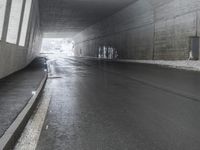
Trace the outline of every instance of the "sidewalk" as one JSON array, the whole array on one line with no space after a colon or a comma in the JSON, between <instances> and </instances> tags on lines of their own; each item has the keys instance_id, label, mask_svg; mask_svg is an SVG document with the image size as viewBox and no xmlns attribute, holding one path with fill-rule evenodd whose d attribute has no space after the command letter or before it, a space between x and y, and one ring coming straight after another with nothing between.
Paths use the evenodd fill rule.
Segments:
<instances>
[{"instance_id":1,"label":"sidewalk","mask_svg":"<svg viewBox=\"0 0 200 150\"><path fill-rule=\"evenodd\" d=\"M19 115L29 102L31 98L35 95L38 88L41 84L41 83L46 77L47 72L46 71L46 60L43 58L36 58L31 64L24 69L9 76L3 79L0 79L0 136L1 140L2 138L5 134L5 133L8 129L13 123Z\"/></svg>"},{"instance_id":2,"label":"sidewalk","mask_svg":"<svg viewBox=\"0 0 200 150\"><path fill-rule=\"evenodd\" d=\"M178 60L173 61L161 60L124 60L122 59L117 61L122 62L129 62L136 63L151 64L164 66L172 68L182 69L187 70L196 71L200 71L200 61L186 60L180 60L176 61Z\"/></svg>"},{"instance_id":3,"label":"sidewalk","mask_svg":"<svg viewBox=\"0 0 200 150\"><path fill-rule=\"evenodd\" d=\"M149 64L158 65L171 68L181 69L191 71L200 71L200 61L198 60L199 61L191 60L141 60L125 59L118 59L114 60L106 59L101 59L93 57L79 57L85 59L97 60L116 62L132 63L136 63Z\"/></svg>"}]
</instances>

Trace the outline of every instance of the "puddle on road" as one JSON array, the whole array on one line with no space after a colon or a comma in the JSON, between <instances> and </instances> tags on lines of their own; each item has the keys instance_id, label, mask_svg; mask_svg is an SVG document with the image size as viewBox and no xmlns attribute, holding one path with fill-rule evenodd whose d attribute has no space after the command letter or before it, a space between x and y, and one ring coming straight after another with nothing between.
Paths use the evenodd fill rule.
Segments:
<instances>
[{"instance_id":1,"label":"puddle on road","mask_svg":"<svg viewBox=\"0 0 200 150\"><path fill-rule=\"evenodd\" d=\"M63 77L57 76L49 76L48 79L58 79Z\"/></svg>"}]
</instances>

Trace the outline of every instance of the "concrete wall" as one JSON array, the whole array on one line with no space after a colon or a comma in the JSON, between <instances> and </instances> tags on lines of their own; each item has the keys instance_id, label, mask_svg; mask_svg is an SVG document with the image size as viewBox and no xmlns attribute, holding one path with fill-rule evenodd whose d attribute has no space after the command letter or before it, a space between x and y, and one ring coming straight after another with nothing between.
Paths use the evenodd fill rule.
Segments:
<instances>
[{"instance_id":1,"label":"concrete wall","mask_svg":"<svg viewBox=\"0 0 200 150\"><path fill-rule=\"evenodd\" d=\"M39 54L41 43L41 38L39 22L39 15L38 2L37 0L33 0L32 9L30 16L28 31L26 41L26 46L22 47L17 44L11 44L6 42L6 37L8 24L10 8L11 0L7 0L8 2L5 19L3 35L2 36L2 40L0 40L0 78L2 78L10 74L23 68L33 60L37 54Z\"/></svg>"},{"instance_id":2,"label":"concrete wall","mask_svg":"<svg viewBox=\"0 0 200 150\"><path fill-rule=\"evenodd\" d=\"M80 54L86 56L97 57L98 53L98 47L104 45L113 47L117 49L119 54L119 57L125 59L187 59L189 54L189 40L191 36L195 36L200 34L199 26L200 20L200 0L139 0L125 8L119 12L86 29L74 37L76 43L75 48L75 54L79 56Z\"/></svg>"}]
</instances>

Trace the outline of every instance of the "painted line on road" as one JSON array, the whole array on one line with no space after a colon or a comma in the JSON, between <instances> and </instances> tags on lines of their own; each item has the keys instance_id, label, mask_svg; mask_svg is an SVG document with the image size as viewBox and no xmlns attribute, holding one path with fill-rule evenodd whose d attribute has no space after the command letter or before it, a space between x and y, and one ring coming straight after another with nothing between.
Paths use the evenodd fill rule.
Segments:
<instances>
[{"instance_id":1,"label":"painted line on road","mask_svg":"<svg viewBox=\"0 0 200 150\"><path fill-rule=\"evenodd\" d=\"M29 121L26 127L25 128L24 132L23 132L21 137L18 141L18 142L15 147L14 150L35 150L37 146L42 129L45 119L48 109L51 100L51 96L43 96L45 97L41 99L41 103L40 103L38 108L36 112L33 115Z\"/></svg>"}]
</instances>

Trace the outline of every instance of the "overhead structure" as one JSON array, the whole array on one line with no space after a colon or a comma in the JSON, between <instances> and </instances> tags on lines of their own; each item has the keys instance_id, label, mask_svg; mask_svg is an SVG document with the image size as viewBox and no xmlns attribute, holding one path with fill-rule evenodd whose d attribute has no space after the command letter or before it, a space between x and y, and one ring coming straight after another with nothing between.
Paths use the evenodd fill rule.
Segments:
<instances>
[{"instance_id":1,"label":"overhead structure","mask_svg":"<svg viewBox=\"0 0 200 150\"><path fill-rule=\"evenodd\" d=\"M125 7L131 3L136 0L40 0L39 3L41 18L41 28L44 33L45 38L46 37L71 37L85 29L87 27L115 13Z\"/></svg>"}]
</instances>

